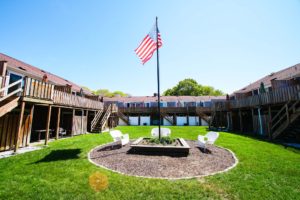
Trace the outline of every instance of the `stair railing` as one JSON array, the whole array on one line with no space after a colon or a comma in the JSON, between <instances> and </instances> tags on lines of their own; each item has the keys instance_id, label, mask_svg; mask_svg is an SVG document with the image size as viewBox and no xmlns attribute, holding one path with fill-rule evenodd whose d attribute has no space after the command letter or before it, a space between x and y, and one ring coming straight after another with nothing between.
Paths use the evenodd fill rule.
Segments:
<instances>
[{"instance_id":1,"label":"stair railing","mask_svg":"<svg viewBox=\"0 0 300 200\"><path fill-rule=\"evenodd\" d=\"M125 116L121 111L118 111L118 116L129 125L129 117Z\"/></svg>"},{"instance_id":2,"label":"stair railing","mask_svg":"<svg viewBox=\"0 0 300 200\"><path fill-rule=\"evenodd\" d=\"M271 125L271 133L273 133L273 131L279 123L282 124L283 123L280 123L286 117L288 121L289 119L289 111L291 110L290 108L296 109L295 108L295 107L299 102L299 100L297 100L289 109L289 103L290 105L291 101L288 101L278 112L273 118L272 116ZM300 95L300 91L299 90L292 96L293 98L291 99L298 99L299 95Z\"/></svg>"},{"instance_id":3,"label":"stair railing","mask_svg":"<svg viewBox=\"0 0 300 200\"><path fill-rule=\"evenodd\" d=\"M196 108L196 111L197 115L204 119L207 123L210 123L210 117L203 112Z\"/></svg>"},{"instance_id":4,"label":"stair railing","mask_svg":"<svg viewBox=\"0 0 300 200\"><path fill-rule=\"evenodd\" d=\"M161 116L164 118L173 125L174 124L173 117L168 115L167 113L161 111Z\"/></svg>"},{"instance_id":5,"label":"stair railing","mask_svg":"<svg viewBox=\"0 0 300 200\"><path fill-rule=\"evenodd\" d=\"M276 128L278 129L283 123L289 123L290 119L290 114L291 110L293 115L294 111L295 113L296 107L300 102L299 100L290 105L289 105L291 102L286 103L280 110L273 118L271 122L272 126L271 127L271 133L274 133Z\"/></svg>"},{"instance_id":6,"label":"stair railing","mask_svg":"<svg viewBox=\"0 0 300 200\"><path fill-rule=\"evenodd\" d=\"M107 120L109 117L111 113L111 105L112 107L111 103L106 110L105 114L104 115L101 120L101 124L100 122L101 126L101 131L102 131L107 121Z\"/></svg>"},{"instance_id":7,"label":"stair railing","mask_svg":"<svg viewBox=\"0 0 300 200\"><path fill-rule=\"evenodd\" d=\"M102 115L103 111L103 109L102 109L98 111L94 117L91 123L91 130L92 130L96 127L97 123Z\"/></svg>"},{"instance_id":8,"label":"stair railing","mask_svg":"<svg viewBox=\"0 0 300 200\"><path fill-rule=\"evenodd\" d=\"M21 79L12 83L7 86L4 87L0 89L0 93L4 93L4 95L0 98L0 102L6 99L11 96L23 91L22 84L23 79ZM9 91L10 88L15 87L13 86L18 86L17 88L9 93L6 92Z\"/></svg>"}]
</instances>

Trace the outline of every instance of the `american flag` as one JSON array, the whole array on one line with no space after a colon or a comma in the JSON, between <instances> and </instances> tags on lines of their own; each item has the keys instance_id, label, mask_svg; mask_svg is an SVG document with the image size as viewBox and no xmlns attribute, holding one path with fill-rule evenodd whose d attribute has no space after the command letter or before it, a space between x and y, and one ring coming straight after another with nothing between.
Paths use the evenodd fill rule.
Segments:
<instances>
[{"instance_id":1,"label":"american flag","mask_svg":"<svg viewBox=\"0 0 300 200\"><path fill-rule=\"evenodd\" d=\"M150 59L157 48L157 46L158 46L159 49L162 45L161 36L157 27L154 24L154 26L150 32L149 32L135 51L139 58L141 59L142 63L143 64L144 64ZM157 45L157 41L158 41L158 45ZM156 37L157 34L157 39Z\"/></svg>"}]
</instances>

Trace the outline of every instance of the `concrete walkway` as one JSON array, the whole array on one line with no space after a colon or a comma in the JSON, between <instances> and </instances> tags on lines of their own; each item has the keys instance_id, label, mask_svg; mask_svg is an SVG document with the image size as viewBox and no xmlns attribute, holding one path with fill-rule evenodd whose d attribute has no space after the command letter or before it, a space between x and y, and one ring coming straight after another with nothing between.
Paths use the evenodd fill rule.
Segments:
<instances>
[{"instance_id":1,"label":"concrete walkway","mask_svg":"<svg viewBox=\"0 0 300 200\"><path fill-rule=\"evenodd\" d=\"M8 151L0 152L0 159L5 158L16 155L21 154L28 152L29 152L42 149L43 148L45 147L42 146L27 146L29 147L25 147L18 149L18 150L15 154L13 150Z\"/></svg>"}]
</instances>

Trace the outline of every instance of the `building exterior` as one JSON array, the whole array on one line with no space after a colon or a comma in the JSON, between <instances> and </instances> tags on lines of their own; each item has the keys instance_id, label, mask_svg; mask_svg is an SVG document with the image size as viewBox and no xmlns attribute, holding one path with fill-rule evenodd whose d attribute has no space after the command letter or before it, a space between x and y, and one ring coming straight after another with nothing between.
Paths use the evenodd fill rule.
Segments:
<instances>
[{"instance_id":1,"label":"building exterior","mask_svg":"<svg viewBox=\"0 0 300 200\"><path fill-rule=\"evenodd\" d=\"M285 88L293 86L298 85L300 84L300 64L298 64L284 69L277 72L270 73L270 74L254 82L243 88L236 91L231 95L232 99L239 99L244 98L249 96L253 96L259 94L263 92L271 92L276 89ZM260 84L263 84L264 91L261 90L262 85Z\"/></svg>"},{"instance_id":2,"label":"building exterior","mask_svg":"<svg viewBox=\"0 0 300 200\"><path fill-rule=\"evenodd\" d=\"M268 75L241 89L230 95L230 100L223 102L216 102L213 106L213 119L212 117L211 125L217 128L225 128L229 130L260 135L263 137L267 137L270 139L275 139L295 141L300 142L300 64L295 65Z\"/></svg>"},{"instance_id":3,"label":"building exterior","mask_svg":"<svg viewBox=\"0 0 300 200\"><path fill-rule=\"evenodd\" d=\"M271 139L275 139L296 141L300 142L300 64L298 64L270 74L241 89L226 97L212 97L206 96L202 97L182 96L165 96L161 97L161 125L208 125L212 128L224 130L237 131L243 133L254 134ZM149 97L130 97L104 98L104 103L114 103L118 105L119 109L118 113L119 119L119 125L158 125L157 97L153 96Z\"/></svg>"},{"instance_id":4,"label":"building exterior","mask_svg":"<svg viewBox=\"0 0 300 200\"><path fill-rule=\"evenodd\" d=\"M31 143L43 140L46 145L50 139L58 139L62 137L70 137L88 132L102 132L105 128L119 125L159 125L159 119L156 96L128 97L117 97L109 98L96 96L70 81L6 55L0 53L0 151L9 150L27 146ZM202 96L161 96L161 125L195 126L208 125L212 128L260 135L272 139L283 139L300 142L300 64L296 65L268 75L226 97Z\"/></svg>"},{"instance_id":5,"label":"building exterior","mask_svg":"<svg viewBox=\"0 0 300 200\"><path fill-rule=\"evenodd\" d=\"M99 97L84 89L72 82L60 77L6 55L0 53L0 151L15 149L15 151L20 147L28 146L30 143L42 140L47 144L48 140L52 138L58 139L58 138L86 133L88 131L102 131L105 127L114 125L113 119L117 108L112 105L104 106Z\"/></svg>"},{"instance_id":6,"label":"building exterior","mask_svg":"<svg viewBox=\"0 0 300 200\"><path fill-rule=\"evenodd\" d=\"M226 97L224 96L217 97L213 96L162 96L160 104L161 108L161 125L177 125L182 126L187 125L200 126L202 125L207 127L211 113L211 108L214 101L225 101ZM122 97L104 98L104 103L110 104L113 103L118 106L119 120L119 125L157 125L159 121L158 112L157 107L158 105L156 96L139 96L137 97Z\"/></svg>"}]
</instances>

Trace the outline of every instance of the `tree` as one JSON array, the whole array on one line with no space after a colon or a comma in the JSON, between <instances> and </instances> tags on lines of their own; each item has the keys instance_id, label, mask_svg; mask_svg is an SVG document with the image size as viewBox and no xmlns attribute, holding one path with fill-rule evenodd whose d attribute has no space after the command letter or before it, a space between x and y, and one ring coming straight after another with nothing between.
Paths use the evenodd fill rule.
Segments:
<instances>
[{"instance_id":1,"label":"tree","mask_svg":"<svg viewBox=\"0 0 300 200\"><path fill-rule=\"evenodd\" d=\"M114 91L112 94L114 95L112 96L119 97L117 96L122 97L126 97L129 95L121 91Z\"/></svg>"},{"instance_id":2,"label":"tree","mask_svg":"<svg viewBox=\"0 0 300 200\"><path fill-rule=\"evenodd\" d=\"M107 97L111 97L114 95L107 89L97 89L99 90L95 90L94 93L96 95Z\"/></svg>"},{"instance_id":3,"label":"tree","mask_svg":"<svg viewBox=\"0 0 300 200\"><path fill-rule=\"evenodd\" d=\"M88 88L89 87L82 86L82 88L92 92L93 94L105 97L127 97L131 95L126 93L125 93L121 91L117 91L111 92L107 89L99 89L94 91Z\"/></svg>"},{"instance_id":4,"label":"tree","mask_svg":"<svg viewBox=\"0 0 300 200\"><path fill-rule=\"evenodd\" d=\"M188 78L181 81L174 87L170 89L168 89L162 94L165 96L208 96L217 96L224 95L224 94L221 90L217 90L210 86L203 86L200 84L198 84L196 80Z\"/></svg>"},{"instance_id":5,"label":"tree","mask_svg":"<svg viewBox=\"0 0 300 200\"><path fill-rule=\"evenodd\" d=\"M93 92L91 89L85 86L82 86L83 89L88 91Z\"/></svg>"}]
</instances>

